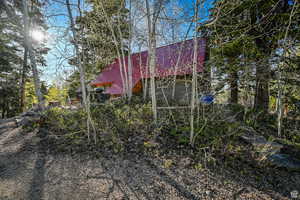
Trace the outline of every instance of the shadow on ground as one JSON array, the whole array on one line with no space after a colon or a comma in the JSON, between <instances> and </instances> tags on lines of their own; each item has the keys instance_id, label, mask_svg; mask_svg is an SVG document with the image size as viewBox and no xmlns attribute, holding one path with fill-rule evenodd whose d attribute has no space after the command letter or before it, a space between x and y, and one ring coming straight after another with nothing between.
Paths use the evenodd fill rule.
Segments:
<instances>
[{"instance_id":1,"label":"shadow on ground","mask_svg":"<svg viewBox=\"0 0 300 200\"><path fill-rule=\"evenodd\" d=\"M274 169L267 173L258 171L253 174L245 174L241 171L226 167L216 166L212 169L197 169L192 165L181 161L187 158L183 156L169 166L165 165L166 158L155 158L145 154L112 155L97 159L93 156L78 154L49 154L43 141L43 135L37 136L37 132L25 133L20 130L17 134L12 127L7 127L0 130L0 199L10 199L17 200L21 199L36 200L42 199L47 200L60 199L64 200L101 199L116 199L123 200L127 199L140 200L165 199L176 200L186 199L190 200L205 199L289 199L289 192L296 189L300 191L300 176L298 172L286 172ZM274 173L278 173L278 179L274 178Z\"/></svg>"}]
</instances>

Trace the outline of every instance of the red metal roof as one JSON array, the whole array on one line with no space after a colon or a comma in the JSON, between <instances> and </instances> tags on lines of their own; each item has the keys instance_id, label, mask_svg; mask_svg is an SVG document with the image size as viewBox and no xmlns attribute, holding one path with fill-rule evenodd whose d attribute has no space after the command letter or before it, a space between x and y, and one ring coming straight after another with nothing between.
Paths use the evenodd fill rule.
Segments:
<instances>
[{"instance_id":1,"label":"red metal roof","mask_svg":"<svg viewBox=\"0 0 300 200\"><path fill-rule=\"evenodd\" d=\"M164 77L176 75L192 74L192 69L194 46L194 40L187 40L182 42L181 42L157 48L156 51L156 66L155 77ZM125 91L122 82L120 70L119 59L115 59L113 63L107 66L103 72L90 84L95 85L100 85L111 84L111 87L106 89L105 93L114 94L124 94ZM147 67L148 53L147 51L143 51L143 52L132 54L131 57L133 73L133 87L143 78L150 78L149 68ZM205 58L206 41L203 37L198 39L197 60L197 72L201 72L203 69ZM125 57L125 67L127 72L128 64L128 57ZM175 68L177 61L178 63L177 71ZM121 64L123 61L121 58Z\"/></svg>"}]
</instances>

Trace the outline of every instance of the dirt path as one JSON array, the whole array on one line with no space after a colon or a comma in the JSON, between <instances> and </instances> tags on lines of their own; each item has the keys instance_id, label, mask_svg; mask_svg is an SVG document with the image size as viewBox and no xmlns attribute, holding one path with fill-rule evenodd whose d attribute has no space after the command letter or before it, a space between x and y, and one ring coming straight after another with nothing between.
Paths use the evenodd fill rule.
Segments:
<instances>
[{"instance_id":1,"label":"dirt path","mask_svg":"<svg viewBox=\"0 0 300 200\"><path fill-rule=\"evenodd\" d=\"M264 192L247 185L247 179L243 182L237 182L231 181L220 175L214 175L206 171L200 171L188 166L184 157L179 166L166 168L163 160L150 159L133 155L126 158L115 157L97 159L82 155L70 156L72 155L53 155L48 153L41 143L39 138L36 132L24 133L21 128L16 128L14 121L2 121L0 124L0 200L66 200L70 199L74 200L123 199L143 200L162 199L176 200L185 199L289 199L278 193L273 191L269 192Z\"/></svg>"}]
</instances>

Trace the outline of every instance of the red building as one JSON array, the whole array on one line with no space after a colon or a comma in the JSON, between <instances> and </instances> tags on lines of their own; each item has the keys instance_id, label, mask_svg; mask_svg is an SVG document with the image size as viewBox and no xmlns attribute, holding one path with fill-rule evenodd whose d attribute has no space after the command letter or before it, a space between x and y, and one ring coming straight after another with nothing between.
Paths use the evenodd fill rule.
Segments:
<instances>
[{"instance_id":1,"label":"red building","mask_svg":"<svg viewBox=\"0 0 300 200\"><path fill-rule=\"evenodd\" d=\"M180 76L188 74L192 74L192 68L194 52L194 40L188 40L181 42L157 48L156 51L156 66L155 77L159 78L177 75ZM125 57L125 70L124 69L123 60L115 59L113 63L107 66L103 72L93 81L91 83L92 86L106 86L104 93L114 95L122 95L126 92L122 80L121 72L123 77L126 78L124 71L129 71L128 70L128 57ZM132 70L132 76L133 88L130 88L135 92L139 92L141 89L141 80L146 78L150 78L149 67L147 67L148 58L148 54L147 50L142 52L131 54ZM202 72L204 66L206 46L206 39L202 38L198 38L197 59L197 72ZM120 61L122 64L120 67Z\"/></svg>"}]
</instances>

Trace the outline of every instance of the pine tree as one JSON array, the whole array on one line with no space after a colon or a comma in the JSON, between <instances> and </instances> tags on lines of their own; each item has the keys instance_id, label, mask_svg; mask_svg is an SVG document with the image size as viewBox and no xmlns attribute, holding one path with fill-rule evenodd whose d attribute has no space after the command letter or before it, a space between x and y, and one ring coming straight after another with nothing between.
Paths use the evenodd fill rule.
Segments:
<instances>
[{"instance_id":1,"label":"pine tree","mask_svg":"<svg viewBox=\"0 0 300 200\"><path fill-rule=\"evenodd\" d=\"M1 36L0 40L1 68L0 70L2 79L1 86L3 88L8 88L10 92L3 92L3 99L5 103L7 99L12 99L14 100L4 104L2 102L2 112L5 117L13 116L19 112L24 110L25 104L25 85L27 78L30 78L30 64L32 63L27 62L27 58L28 52L25 44L24 33L23 13L24 9L21 1L15 0L5 0L0 2L0 11L1 15L0 20L0 32ZM32 1L30 4L30 10L29 14L30 18L30 24L36 27L45 27L45 23L43 19L43 15L40 11L42 4L38 1ZM31 44L34 46L33 50L37 56L37 63L40 65L45 65L45 61L42 55L47 54L48 48L40 44Z\"/></svg>"},{"instance_id":2,"label":"pine tree","mask_svg":"<svg viewBox=\"0 0 300 200\"><path fill-rule=\"evenodd\" d=\"M256 79L255 94L255 100L254 107L267 113L269 106L269 88L272 72L271 66L273 63L271 62L278 50L283 48L279 45L284 36L284 30L288 25L293 4L286 0L275 1L271 0L248 0L244 1L236 0L229 0L225 1L214 1L214 8L212 11L212 22L207 25L210 29L214 41L213 48L219 48L219 52L222 52L223 48L227 45L238 41L242 41L242 45L235 48L236 52L241 52L241 48L248 47L243 52L243 58L247 57L247 64L253 66L257 66L251 71L255 72ZM297 33L297 20L292 20L288 37L297 40L296 31ZM296 13L299 13L299 6L297 6ZM223 55L228 59L230 57ZM239 61L236 57L234 60Z\"/></svg>"}]
</instances>

